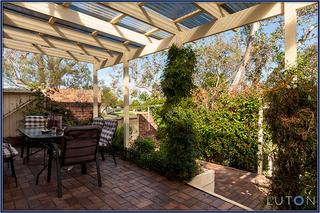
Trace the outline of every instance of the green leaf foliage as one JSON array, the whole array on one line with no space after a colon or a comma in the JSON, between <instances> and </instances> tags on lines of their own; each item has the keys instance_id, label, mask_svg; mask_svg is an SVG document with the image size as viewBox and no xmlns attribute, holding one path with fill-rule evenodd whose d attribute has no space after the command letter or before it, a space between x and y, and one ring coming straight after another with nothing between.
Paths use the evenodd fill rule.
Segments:
<instances>
[{"instance_id":1,"label":"green leaf foliage","mask_svg":"<svg viewBox=\"0 0 320 213\"><path fill-rule=\"evenodd\" d=\"M196 71L195 69L196 59L195 55L191 48L181 48L174 45L170 49L168 55L168 61L161 80L161 86L166 100L160 114L161 118L161 123L159 127L159 136L165 148L167 164L166 173L168 177L180 180L190 180L195 174L197 167L195 160L196 156L196 136L193 125L193 110L194 106L191 98L194 87L193 76Z\"/></svg>"},{"instance_id":2,"label":"green leaf foliage","mask_svg":"<svg viewBox=\"0 0 320 213\"><path fill-rule=\"evenodd\" d=\"M310 58L307 51L306 55L302 56L299 61L298 66L285 70L279 70L277 74L270 79L269 86L266 93L266 97L270 104L267 116L267 120L272 131L272 140L277 146L277 153L275 157L274 168L270 190L270 195L275 197L286 196L295 196L300 195L304 197L305 201L308 197L312 200L317 194L317 173L316 171L317 165L317 71L316 67L309 62ZM309 202L309 206L306 201L302 206L296 206L293 202L282 204L274 208L283 209L316 209L316 206Z\"/></svg>"},{"instance_id":3,"label":"green leaf foliage","mask_svg":"<svg viewBox=\"0 0 320 213\"><path fill-rule=\"evenodd\" d=\"M213 110L210 111L201 106L195 111L195 127L199 144L198 150L199 157L205 160L249 171L255 172L257 168L258 135L258 112L261 106L262 101L255 92L251 90L252 91L245 91L235 96L227 94L222 95L217 98Z\"/></svg>"}]
</instances>

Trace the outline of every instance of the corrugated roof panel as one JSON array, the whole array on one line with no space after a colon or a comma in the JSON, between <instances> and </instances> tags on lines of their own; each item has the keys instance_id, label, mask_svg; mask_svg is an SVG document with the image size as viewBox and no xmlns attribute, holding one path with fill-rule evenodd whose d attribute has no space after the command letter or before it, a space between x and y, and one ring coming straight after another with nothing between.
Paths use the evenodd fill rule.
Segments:
<instances>
[{"instance_id":1,"label":"corrugated roof panel","mask_svg":"<svg viewBox=\"0 0 320 213\"><path fill-rule=\"evenodd\" d=\"M84 13L95 17L104 20L109 21L113 19L115 17L121 14L121 13L118 12L102 5L98 3L88 2L72 2L70 6L70 9L76 10L76 11Z\"/></svg>"},{"instance_id":2,"label":"corrugated roof panel","mask_svg":"<svg viewBox=\"0 0 320 213\"><path fill-rule=\"evenodd\" d=\"M149 31L154 28L154 27L150 25L136 19L129 16L125 16L124 18L120 20L117 24L120 26L124 27L137 32L144 33Z\"/></svg>"},{"instance_id":3,"label":"corrugated roof panel","mask_svg":"<svg viewBox=\"0 0 320 213\"><path fill-rule=\"evenodd\" d=\"M162 39L172 36L172 34L164 31L158 31L152 34L152 35L156 36L158 38Z\"/></svg>"},{"instance_id":4,"label":"corrugated roof panel","mask_svg":"<svg viewBox=\"0 0 320 213\"><path fill-rule=\"evenodd\" d=\"M57 19L56 22L56 24L62 25L72 29L80 32L85 33L91 34L94 30L90 28L83 26L78 25L73 23L62 20ZM123 42L127 40L118 37L101 32L99 32L98 35L98 37L103 39L115 42L123 43ZM137 46L136 43L135 46Z\"/></svg>"},{"instance_id":5,"label":"corrugated roof panel","mask_svg":"<svg viewBox=\"0 0 320 213\"><path fill-rule=\"evenodd\" d=\"M198 8L191 3L145 3L145 5L144 6L149 8L173 20L183 16L196 10Z\"/></svg>"},{"instance_id":6,"label":"corrugated roof panel","mask_svg":"<svg viewBox=\"0 0 320 213\"><path fill-rule=\"evenodd\" d=\"M221 5L224 9L231 13L234 13L248 8L257 4L258 3L226 3L222 5Z\"/></svg>"},{"instance_id":7,"label":"corrugated roof panel","mask_svg":"<svg viewBox=\"0 0 320 213\"><path fill-rule=\"evenodd\" d=\"M180 23L183 25L189 28L193 28L201 25L209 23L215 20L214 18L205 13L202 13L198 15L185 20L182 22Z\"/></svg>"}]
</instances>

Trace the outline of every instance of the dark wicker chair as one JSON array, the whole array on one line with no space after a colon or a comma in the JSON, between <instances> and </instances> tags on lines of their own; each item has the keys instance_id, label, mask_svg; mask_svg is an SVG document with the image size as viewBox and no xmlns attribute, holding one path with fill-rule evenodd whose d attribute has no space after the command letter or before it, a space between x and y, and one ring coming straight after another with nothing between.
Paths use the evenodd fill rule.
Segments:
<instances>
[{"instance_id":1,"label":"dark wicker chair","mask_svg":"<svg viewBox=\"0 0 320 213\"><path fill-rule=\"evenodd\" d=\"M61 144L60 149L57 144L52 144L54 151L49 155L48 170L48 174L47 181L50 182L52 160L55 159L57 167L57 179L58 197L62 197L61 172L61 167L70 166L79 164L82 165L82 174L86 174L87 170L86 167L86 163L95 161L96 163L98 186L102 187L99 164L99 160L96 156L101 132L101 128L98 126L87 125L89 126L83 126L67 127L64 131L64 137Z\"/></svg>"}]
</instances>

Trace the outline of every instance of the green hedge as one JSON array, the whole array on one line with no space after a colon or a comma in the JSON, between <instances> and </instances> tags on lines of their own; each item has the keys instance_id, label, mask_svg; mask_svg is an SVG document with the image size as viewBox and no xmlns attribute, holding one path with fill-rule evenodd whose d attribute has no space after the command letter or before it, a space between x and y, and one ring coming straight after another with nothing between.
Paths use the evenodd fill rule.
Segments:
<instances>
[{"instance_id":1,"label":"green hedge","mask_svg":"<svg viewBox=\"0 0 320 213\"><path fill-rule=\"evenodd\" d=\"M224 165L255 172L257 168L258 134L258 112L261 105L261 101L253 91L246 91L236 96L228 95L221 96L217 99L213 110L209 111L201 107L195 112L195 127L199 144L198 151L199 157L207 161L215 162Z\"/></svg>"}]
</instances>

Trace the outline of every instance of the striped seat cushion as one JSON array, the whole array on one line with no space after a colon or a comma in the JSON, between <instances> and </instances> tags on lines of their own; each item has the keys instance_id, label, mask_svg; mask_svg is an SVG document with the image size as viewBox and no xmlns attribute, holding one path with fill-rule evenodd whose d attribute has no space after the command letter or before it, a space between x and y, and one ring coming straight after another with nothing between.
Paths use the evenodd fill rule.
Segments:
<instances>
[{"instance_id":1,"label":"striped seat cushion","mask_svg":"<svg viewBox=\"0 0 320 213\"><path fill-rule=\"evenodd\" d=\"M18 152L15 148L10 145L12 144L6 143L5 142L2 144L3 152L3 156L5 159L8 158L16 156L18 153Z\"/></svg>"},{"instance_id":2,"label":"striped seat cushion","mask_svg":"<svg viewBox=\"0 0 320 213\"><path fill-rule=\"evenodd\" d=\"M111 144L112 142L113 137L116 131L118 122L116 121L118 120L106 120L104 123L100 137L99 146L107 146Z\"/></svg>"},{"instance_id":3,"label":"striped seat cushion","mask_svg":"<svg viewBox=\"0 0 320 213\"><path fill-rule=\"evenodd\" d=\"M101 127L101 129L104 125L104 119L101 117L97 117L93 119L93 121L92 125L96 125Z\"/></svg>"},{"instance_id":4,"label":"striped seat cushion","mask_svg":"<svg viewBox=\"0 0 320 213\"><path fill-rule=\"evenodd\" d=\"M40 127L45 127L46 123L46 118L47 120L46 116L26 116L25 119L25 128Z\"/></svg>"}]
</instances>

